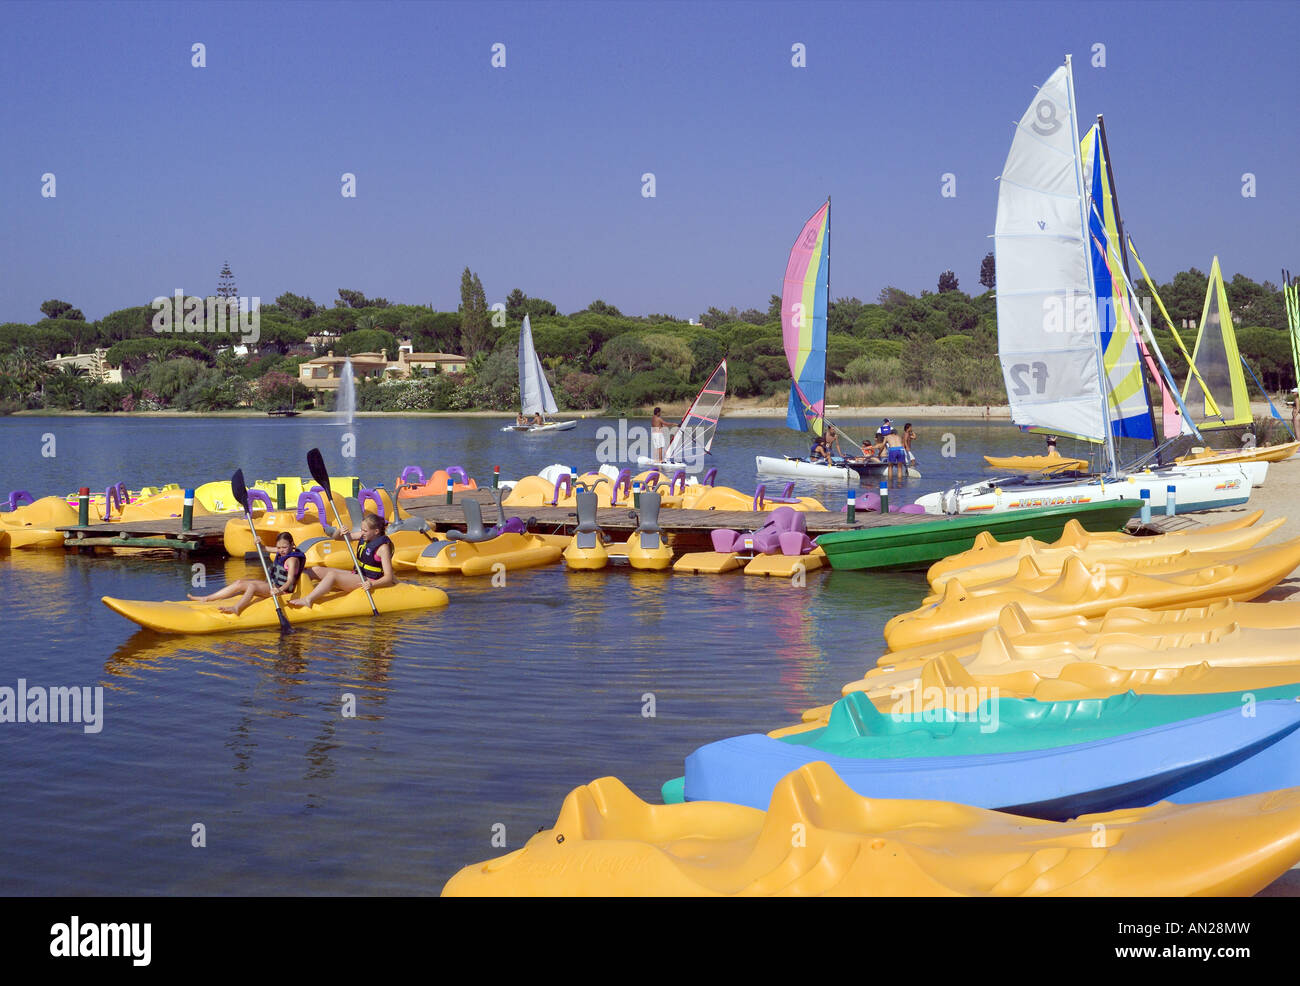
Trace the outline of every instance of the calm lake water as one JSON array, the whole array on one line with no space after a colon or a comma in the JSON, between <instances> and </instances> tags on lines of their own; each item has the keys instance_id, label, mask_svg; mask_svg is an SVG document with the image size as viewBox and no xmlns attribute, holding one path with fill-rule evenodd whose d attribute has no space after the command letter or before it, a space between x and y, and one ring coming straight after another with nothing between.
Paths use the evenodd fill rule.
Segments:
<instances>
[{"instance_id":1,"label":"calm lake water","mask_svg":"<svg viewBox=\"0 0 1300 986\"><path fill-rule=\"evenodd\" d=\"M888 617L917 605L926 588L920 575L816 572L802 589L781 580L631 572L568 573L562 566L516 573L498 590L484 580L412 576L447 589L452 605L432 614L305 626L287 638L267 631L209 637L168 637L140 630L99 603L101 595L149 599L181 598L190 587L190 565L170 560L84 557L47 552L0 558L4 637L0 686L103 686L103 730L92 735L71 724L0 724L2 892L13 894L435 894L459 867L514 849L554 818L565 794L575 786L612 773L649 801L695 747L733 734L767 730L795 720L803 709L833 700L883 649L881 630ZM251 479L305 473L305 452L319 445L332 471L389 485L404 466L462 465L483 484L498 463L505 478L526 475L556 461L594 468L599 418L582 422L573 431L537 437L503 435L496 420L365 418L354 423L355 460L340 456L345 428L320 420L105 418L0 418L0 493L23 488L38 496L125 481L129 486L224 479L240 466ZM918 422L921 480L910 481L912 496L985 474L980 455L1038 452L1040 440L1000 423ZM807 443L776 420L728 419L714 442L719 484L754 489L754 455L802 452ZM207 560L210 587L246 574L245 563ZM808 485L799 489L842 506L843 488ZM344 695L356 696L356 718L341 716ZM205 827L206 847L191 846L195 824ZM505 850L491 841L504 825ZM939 455L946 434L953 457ZM651 695L655 716L642 715Z\"/></svg>"}]
</instances>

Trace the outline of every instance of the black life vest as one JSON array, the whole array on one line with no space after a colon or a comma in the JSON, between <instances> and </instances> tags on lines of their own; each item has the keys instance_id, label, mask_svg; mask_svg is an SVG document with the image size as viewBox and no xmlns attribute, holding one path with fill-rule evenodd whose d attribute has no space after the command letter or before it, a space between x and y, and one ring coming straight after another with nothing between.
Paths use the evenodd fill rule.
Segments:
<instances>
[{"instance_id":1,"label":"black life vest","mask_svg":"<svg viewBox=\"0 0 1300 986\"><path fill-rule=\"evenodd\" d=\"M384 545L392 545L391 541L386 535L382 535L377 538L364 543L357 553L358 566L363 576L372 581L382 578L384 573L382 564L377 557L378 550Z\"/></svg>"},{"instance_id":2,"label":"black life vest","mask_svg":"<svg viewBox=\"0 0 1300 986\"><path fill-rule=\"evenodd\" d=\"M305 555L295 547L282 558L277 554L273 559L270 568L270 575L273 586L281 588L287 592L292 592L296 587L298 581L304 569ZM300 564L292 582L287 585L285 584L288 577L287 566L288 561L294 558L298 559Z\"/></svg>"}]
</instances>

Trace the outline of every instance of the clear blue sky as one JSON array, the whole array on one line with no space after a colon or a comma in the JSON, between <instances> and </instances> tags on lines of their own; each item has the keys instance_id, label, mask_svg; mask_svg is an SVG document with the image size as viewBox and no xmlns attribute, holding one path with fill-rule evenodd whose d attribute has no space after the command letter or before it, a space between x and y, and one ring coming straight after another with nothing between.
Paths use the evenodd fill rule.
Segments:
<instances>
[{"instance_id":1,"label":"clear blue sky","mask_svg":"<svg viewBox=\"0 0 1300 986\"><path fill-rule=\"evenodd\" d=\"M1073 54L1081 120L1105 112L1124 219L1158 279L1220 255L1225 271L1278 282L1280 266L1300 267L1298 3L804 3L800 3L0 4L0 321L36 321L42 300L61 297L94 318L165 293L213 293L222 262L231 263L241 294L271 299L287 289L331 305L339 287L454 311L463 267L479 272L491 304L516 286L572 312L599 296L630 314L697 316L710 305L766 308L800 224L832 194L832 295L872 299L888 283L918 293L951 267L966 290L978 290L979 261L991 247L998 175L1018 116L1067 51ZM340 197L342 173L357 175L357 199ZM43 173L57 175L57 199L40 197ZM957 198L940 197L941 175L957 175ZM207 68L191 68L192 43L205 43ZM807 45L807 68L791 67L793 43ZM641 197L642 173L655 173L657 197ZM490 67L494 42L506 44L506 68ZM1241 196L1243 172L1256 175L1257 198ZM1106 68L1090 67L1094 43L1106 44Z\"/></svg>"}]
</instances>

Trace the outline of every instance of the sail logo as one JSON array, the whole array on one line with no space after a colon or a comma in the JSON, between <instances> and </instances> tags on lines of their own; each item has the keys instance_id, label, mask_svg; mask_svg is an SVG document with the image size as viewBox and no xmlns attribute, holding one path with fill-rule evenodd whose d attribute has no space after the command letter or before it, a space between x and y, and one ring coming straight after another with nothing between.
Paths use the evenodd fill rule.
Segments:
<instances>
[{"instance_id":1,"label":"sail logo","mask_svg":"<svg viewBox=\"0 0 1300 986\"><path fill-rule=\"evenodd\" d=\"M1038 220L1037 225L1040 230L1045 230L1046 226L1046 220Z\"/></svg>"},{"instance_id":2,"label":"sail logo","mask_svg":"<svg viewBox=\"0 0 1300 986\"><path fill-rule=\"evenodd\" d=\"M151 301L155 314L151 325L156 333L220 333L239 334L241 343L256 344L260 338L260 297L231 297L227 298L186 296L182 289L177 289L171 297L159 296Z\"/></svg>"},{"instance_id":3,"label":"sail logo","mask_svg":"<svg viewBox=\"0 0 1300 986\"><path fill-rule=\"evenodd\" d=\"M1030 125L1030 129L1041 136L1049 136L1055 134L1063 125L1057 117L1057 105L1045 97L1036 103L1034 109L1035 121Z\"/></svg>"}]
</instances>

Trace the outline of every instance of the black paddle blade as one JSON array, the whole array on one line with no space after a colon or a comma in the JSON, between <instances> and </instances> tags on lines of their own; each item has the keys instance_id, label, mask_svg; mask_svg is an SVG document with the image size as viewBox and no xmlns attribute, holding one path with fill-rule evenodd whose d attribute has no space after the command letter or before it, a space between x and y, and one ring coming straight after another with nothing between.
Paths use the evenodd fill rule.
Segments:
<instances>
[{"instance_id":1,"label":"black paddle blade","mask_svg":"<svg viewBox=\"0 0 1300 986\"><path fill-rule=\"evenodd\" d=\"M330 480L320 449L313 448L307 452L307 461L309 470L312 476L328 495L331 491Z\"/></svg>"},{"instance_id":2,"label":"black paddle blade","mask_svg":"<svg viewBox=\"0 0 1300 986\"><path fill-rule=\"evenodd\" d=\"M231 485L233 494L246 513L249 511L248 500L248 491L242 470L238 468L232 476Z\"/></svg>"}]
</instances>

